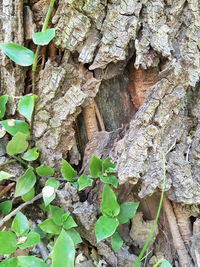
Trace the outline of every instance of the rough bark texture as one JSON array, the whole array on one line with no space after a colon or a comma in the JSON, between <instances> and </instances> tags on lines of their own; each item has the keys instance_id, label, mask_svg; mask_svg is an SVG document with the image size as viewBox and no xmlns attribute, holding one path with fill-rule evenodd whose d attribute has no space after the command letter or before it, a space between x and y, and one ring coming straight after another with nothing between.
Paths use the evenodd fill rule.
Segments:
<instances>
[{"instance_id":1,"label":"rough bark texture","mask_svg":"<svg viewBox=\"0 0 200 267\"><path fill-rule=\"evenodd\" d=\"M82 168L84 172L92 153L102 157L110 155L117 164L118 174L121 184L129 182L141 198L152 195L161 187L166 167L166 189L170 200L186 204L188 211L186 221L193 215L191 204L200 204L200 152L199 148L200 138L200 95L199 91L200 53L199 33L200 29L200 3L196 0L165 0L125 0L58 0L51 25L56 28L55 55L46 61L48 54L43 55L43 65L39 64L36 87L39 98L35 113L34 130L36 145L41 149L42 157L50 166L59 168L61 158L68 158L73 164L78 165L87 141L85 136L83 122L79 115L84 107L92 103L95 97L105 123L106 130L93 135L86 147ZM24 8L21 0L3 0L0 4L0 42L15 42L21 44L26 43L33 47L30 41L32 32L41 27L48 6L49 0L30 0ZM99 255L103 255L107 262L112 266L131 266L133 259L126 246L115 254L106 242L96 244L89 225L96 219L96 203L80 202L77 197L73 212L80 224L81 233L92 245L97 247ZM15 114L15 97L31 91L26 86L30 79L29 72L14 64L1 53L1 92L10 95L11 108L10 113ZM199 223L197 219L194 226L192 241L192 256L196 266L200 266L197 244L199 239ZM127 245L138 244L138 240L128 240ZM163 165L163 152L166 156L166 163ZM84 212L85 218L80 217ZM95 194L95 190L88 195Z\"/></svg>"}]
</instances>

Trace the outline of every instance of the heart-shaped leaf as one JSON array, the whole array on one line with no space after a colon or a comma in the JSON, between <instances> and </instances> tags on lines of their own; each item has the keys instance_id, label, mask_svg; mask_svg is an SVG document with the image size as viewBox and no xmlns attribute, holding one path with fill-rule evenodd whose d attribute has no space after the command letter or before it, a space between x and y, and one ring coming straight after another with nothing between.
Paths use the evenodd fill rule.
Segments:
<instances>
[{"instance_id":1,"label":"heart-shaped leaf","mask_svg":"<svg viewBox=\"0 0 200 267\"><path fill-rule=\"evenodd\" d=\"M77 225L73 218L71 217L69 213L66 213L62 215L62 219L63 227L67 230L68 230L74 227L77 227Z\"/></svg>"},{"instance_id":2,"label":"heart-shaped leaf","mask_svg":"<svg viewBox=\"0 0 200 267\"><path fill-rule=\"evenodd\" d=\"M35 188L33 187L30 191L23 195L21 197L24 202L30 201L35 195Z\"/></svg>"},{"instance_id":3,"label":"heart-shaped leaf","mask_svg":"<svg viewBox=\"0 0 200 267\"><path fill-rule=\"evenodd\" d=\"M75 246L73 241L71 237L67 234L65 230L62 230L54 245L52 253L52 265L51 267L74 267L75 253Z\"/></svg>"},{"instance_id":4,"label":"heart-shaped leaf","mask_svg":"<svg viewBox=\"0 0 200 267\"><path fill-rule=\"evenodd\" d=\"M42 190L43 201L44 201L45 206L48 206L55 198L56 197L55 188L51 186L45 186Z\"/></svg>"},{"instance_id":5,"label":"heart-shaped leaf","mask_svg":"<svg viewBox=\"0 0 200 267\"><path fill-rule=\"evenodd\" d=\"M27 217L21 212L18 212L14 219L12 223L11 229L16 233L16 235L20 237L21 236L26 236L28 234L29 230L29 225Z\"/></svg>"},{"instance_id":6,"label":"heart-shaped leaf","mask_svg":"<svg viewBox=\"0 0 200 267\"><path fill-rule=\"evenodd\" d=\"M26 151L22 157L24 160L28 161L32 161L36 160L39 156L39 153L37 148L31 148L33 149L29 149L27 152Z\"/></svg>"},{"instance_id":7,"label":"heart-shaped leaf","mask_svg":"<svg viewBox=\"0 0 200 267\"><path fill-rule=\"evenodd\" d=\"M14 155L22 153L28 148L28 142L26 141L27 137L28 136L20 132L19 132L10 140L12 141L9 141L6 147L7 154L11 156Z\"/></svg>"},{"instance_id":8,"label":"heart-shaped leaf","mask_svg":"<svg viewBox=\"0 0 200 267\"><path fill-rule=\"evenodd\" d=\"M36 177L33 171L33 168L31 167L27 169L23 176L19 177L19 179L17 181L15 192L15 197L22 196L29 192L34 186L36 182Z\"/></svg>"},{"instance_id":9,"label":"heart-shaped leaf","mask_svg":"<svg viewBox=\"0 0 200 267\"><path fill-rule=\"evenodd\" d=\"M68 181L70 182L74 182L75 181L74 177L78 174L77 173L74 169L66 160L62 159L61 167L61 171L63 178L64 178Z\"/></svg>"},{"instance_id":10,"label":"heart-shaped leaf","mask_svg":"<svg viewBox=\"0 0 200 267\"><path fill-rule=\"evenodd\" d=\"M0 267L12 267L10 266L15 267L19 267L17 258L11 258L9 259L4 260L0 263Z\"/></svg>"},{"instance_id":11,"label":"heart-shaped leaf","mask_svg":"<svg viewBox=\"0 0 200 267\"><path fill-rule=\"evenodd\" d=\"M27 95L23 96L20 100L18 104L18 109L19 113L25 117L29 122L31 122L33 110L34 110L35 100L38 97L35 95Z\"/></svg>"},{"instance_id":12,"label":"heart-shaped leaf","mask_svg":"<svg viewBox=\"0 0 200 267\"><path fill-rule=\"evenodd\" d=\"M54 223L52 219L48 218L50 219L47 219L41 223L40 222L39 226L44 232L52 234L59 234L62 228Z\"/></svg>"},{"instance_id":13,"label":"heart-shaped leaf","mask_svg":"<svg viewBox=\"0 0 200 267\"><path fill-rule=\"evenodd\" d=\"M127 202L120 205L120 212L117 217L119 221L120 224L123 224L129 221L135 214L139 205L139 202Z\"/></svg>"},{"instance_id":14,"label":"heart-shaped leaf","mask_svg":"<svg viewBox=\"0 0 200 267\"><path fill-rule=\"evenodd\" d=\"M89 170L92 177L95 178L99 177L99 174L103 173L102 172L102 160L97 157L94 155L93 155L89 164Z\"/></svg>"},{"instance_id":15,"label":"heart-shaped leaf","mask_svg":"<svg viewBox=\"0 0 200 267\"><path fill-rule=\"evenodd\" d=\"M10 135L14 136L16 133L20 132L27 135L27 136L31 136L30 135L29 125L25 122L20 120L9 119L11 120L5 120L0 122L0 123Z\"/></svg>"},{"instance_id":16,"label":"heart-shaped leaf","mask_svg":"<svg viewBox=\"0 0 200 267\"><path fill-rule=\"evenodd\" d=\"M0 254L10 254L14 252L16 250L17 246L17 242L15 234L11 232L5 231L0 231L0 245L1 243L0 250Z\"/></svg>"},{"instance_id":17,"label":"heart-shaped leaf","mask_svg":"<svg viewBox=\"0 0 200 267\"><path fill-rule=\"evenodd\" d=\"M8 100L8 96L6 95L2 95L4 96L0 96L0 119L4 117L6 109L6 104Z\"/></svg>"},{"instance_id":18,"label":"heart-shaped leaf","mask_svg":"<svg viewBox=\"0 0 200 267\"><path fill-rule=\"evenodd\" d=\"M121 247L123 245L123 241L118 232L115 232L111 237L111 241L112 249L116 251L118 251Z\"/></svg>"},{"instance_id":19,"label":"heart-shaped leaf","mask_svg":"<svg viewBox=\"0 0 200 267\"><path fill-rule=\"evenodd\" d=\"M18 247L22 249L24 249L37 244L40 243L40 236L39 234L35 232L32 232L27 235L27 239L25 240L26 241L20 244L18 242Z\"/></svg>"},{"instance_id":20,"label":"heart-shaped leaf","mask_svg":"<svg viewBox=\"0 0 200 267\"><path fill-rule=\"evenodd\" d=\"M113 187L117 188L119 183L119 182L116 176L105 176L105 173L104 175L100 175L100 180L104 183L113 185Z\"/></svg>"},{"instance_id":21,"label":"heart-shaped leaf","mask_svg":"<svg viewBox=\"0 0 200 267\"><path fill-rule=\"evenodd\" d=\"M36 170L37 174L42 177L43 176L52 176L54 174L54 170L51 168L47 166L42 165L42 166L37 167Z\"/></svg>"},{"instance_id":22,"label":"heart-shaped leaf","mask_svg":"<svg viewBox=\"0 0 200 267\"><path fill-rule=\"evenodd\" d=\"M10 178L15 176L15 175L2 171L0 171L0 181L6 179Z\"/></svg>"},{"instance_id":23,"label":"heart-shaped leaf","mask_svg":"<svg viewBox=\"0 0 200 267\"><path fill-rule=\"evenodd\" d=\"M85 189L87 187L91 186L93 184L93 180L88 177L87 175L83 174L78 178L79 191Z\"/></svg>"},{"instance_id":24,"label":"heart-shaped leaf","mask_svg":"<svg viewBox=\"0 0 200 267\"><path fill-rule=\"evenodd\" d=\"M62 224L62 216L64 213L63 209L60 209L62 208L56 206L50 205L50 214L51 218L56 225L61 226Z\"/></svg>"},{"instance_id":25,"label":"heart-shaped leaf","mask_svg":"<svg viewBox=\"0 0 200 267\"><path fill-rule=\"evenodd\" d=\"M5 201L0 203L0 211L5 215L9 214L12 209L12 201L11 200L7 200Z\"/></svg>"},{"instance_id":26,"label":"heart-shaped leaf","mask_svg":"<svg viewBox=\"0 0 200 267\"><path fill-rule=\"evenodd\" d=\"M101 205L100 204L101 210L101 211L105 216L114 217L118 215L120 211L120 207L117 201L116 196L114 192L109 185L105 184L103 189Z\"/></svg>"},{"instance_id":27,"label":"heart-shaped leaf","mask_svg":"<svg viewBox=\"0 0 200 267\"><path fill-rule=\"evenodd\" d=\"M66 233L70 236L73 241L75 246L80 243L82 242L81 236L80 235L75 229L71 228L72 229L66 230Z\"/></svg>"},{"instance_id":28,"label":"heart-shaped leaf","mask_svg":"<svg viewBox=\"0 0 200 267\"><path fill-rule=\"evenodd\" d=\"M19 265L21 267L23 266L24 267L48 267L48 265L42 260L34 256L19 256L17 257Z\"/></svg>"},{"instance_id":29,"label":"heart-shaped leaf","mask_svg":"<svg viewBox=\"0 0 200 267\"><path fill-rule=\"evenodd\" d=\"M13 61L17 64L23 66L29 66L33 64L34 57L34 53L32 51L25 47L14 43L2 43L4 44L0 44L0 49L2 49L3 53L6 55Z\"/></svg>"},{"instance_id":30,"label":"heart-shaped leaf","mask_svg":"<svg viewBox=\"0 0 200 267\"><path fill-rule=\"evenodd\" d=\"M95 225L95 233L97 240L97 242L99 242L104 239L113 235L117 228L119 224L118 220L116 218L112 218L104 216L101 216L97 221Z\"/></svg>"},{"instance_id":31,"label":"heart-shaped leaf","mask_svg":"<svg viewBox=\"0 0 200 267\"><path fill-rule=\"evenodd\" d=\"M35 33L32 36L33 42L38 45L45 45L49 44L49 43L55 36L55 29L53 28L49 29L48 29L44 31Z\"/></svg>"}]
</instances>

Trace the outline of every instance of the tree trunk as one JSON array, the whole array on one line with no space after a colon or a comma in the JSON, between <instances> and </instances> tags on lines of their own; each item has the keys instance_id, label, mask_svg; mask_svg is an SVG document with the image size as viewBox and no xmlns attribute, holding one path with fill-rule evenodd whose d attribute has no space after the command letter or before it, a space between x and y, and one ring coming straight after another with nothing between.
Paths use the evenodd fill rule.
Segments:
<instances>
[{"instance_id":1,"label":"tree trunk","mask_svg":"<svg viewBox=\"0 0 200 267\"><path fill-rule=\"evenodd\" d=\"M62 158L68 159L71 164L84 173L92 154L103 158L110 156L117 164L118 176L121 185L118 194L121 201L136 200L141 201L140 210L145 220L154 220L164 176L166 174L165 200L163 212L160 218L159 231L155 237L147 256L147 266L151 266L160 257L166 258L175 266L199 266L199 236L197 220L200 201L200 152L199 148L200 138L200 95L199 91L200 55L199 31L200 27L199 1L144 0L115 0L58 0L56 5L50 27L56 27L56 37L51 45L42 49L37 74L36 93L39 97L35 111L34 128L34 139L37 147L41 149L41 160L58 169ZM17 0L3 0L0 4L0 14L1 26L0 41L23 44L34 50L31 35L35 30L40 31L49 4L49 0L31 0L27 1ZM134 235L130 224L121 229L126 245L118 252L112 252L109 243L103 242L96 244L90 232L91 223L96 220L94 203L98 202L98 190L94 188L87 195L84 202L79 202L74 209L74 214L79 221L81 234L92 246L97 248L98 254L110 266L132 266L135 258L132 254L138 254L146 237ZM10 98L10 113L16 117L15 98L31 92L31 80L30 69L17 66L1 53L1 94L8 94ZM139 234L147 227L142 218L138 217L135 231ZM80 216L85 213L85 221Z\"/></svg>"}]
</instances>

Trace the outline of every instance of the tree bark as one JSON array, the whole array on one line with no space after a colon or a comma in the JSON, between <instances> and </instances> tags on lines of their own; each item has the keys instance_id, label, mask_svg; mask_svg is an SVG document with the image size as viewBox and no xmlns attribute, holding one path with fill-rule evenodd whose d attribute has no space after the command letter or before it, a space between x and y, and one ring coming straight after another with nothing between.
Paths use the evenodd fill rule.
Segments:
<instances>
[{"instance_id":1,"label":"tree bark","mask_svg":"<svg viewBox=\"0 0 200 267\"><path fill-rule=\"evenodd\" d=\"M111 1L103 0L58 0L56 4L51 24L56 30L56 37L50 47L41 51L36 83L36 93L39 97L35 112L34 129L34 138L36 145L41 151L41 160L58 169L62 158L66 158L84 172L92 153L103 158L109 156L117 163L118 176L121 186L118 194L121 199L139 199L143 204L146 198L155 194L162 186L163 176L165 171L162 162L162 154L166 153L166 196L173 202L181 203L187 209L186 224L192 215L191 226L199 212L198 207L200 200L200 163L199 143L200 139L200 95L199 91L200 53L199 33L200 27L200 3L196 0L165 0ZM20 0L4 0L0 2L1 42L14 42L35 48L31 40L32 32L40 30L49 4L49 0L29 0L24 3ZM30 69L17 66L1 53L1 94L8 94L10 98L10 109L7 115L16 113L15 98L30 92ZM126 248L114 254L107 243L96 244L89 234L91 228L85 229L86 222L81 221L79 211L94 211L93 202L99 190L93 190L88 194L90 201L82 207L77 207L74 212L80 221L82 234L93 246L97 246L98 252L112 266L131 266L134 259L128 251L133 247L132 254L137 252L137 241L132 241L127 233ZM162 240L154 244L156 249L150 256L159 256L159 250L163 257L168 257L171 263L175 263L174 244L169 245L171 249L165 252L157 247L161 241L166 242L165 238L157 236ZM90 110L94 125L88 125L88 108L95 101L104 122L105 131L103 131L94 108ZM193 252L188 254L191 262L198 262L197 256L199 250L194 242L192 244ZM164 211L160 220L163 230L166 226ZM144 217L148 219L153 215L143 207ZM153 201L150 209L159 202ZM176 216L176 205L173 205L174 212ZM188 239L193 240L190 231ZM126 226L124 231L128 233L129 229ZM183 266L179 258L179 266ZM195 231L195 241L198 236ZM90 131L87 137L88 127Z\"/></svg>"}]
</instances>

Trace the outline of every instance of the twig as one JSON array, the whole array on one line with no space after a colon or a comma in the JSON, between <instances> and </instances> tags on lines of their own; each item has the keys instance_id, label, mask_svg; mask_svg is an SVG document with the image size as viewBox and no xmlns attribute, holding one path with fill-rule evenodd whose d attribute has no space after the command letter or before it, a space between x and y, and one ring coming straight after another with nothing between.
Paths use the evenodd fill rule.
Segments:
<instances>
[{"instance_id":1,"label":"twig","mask_svg":"<svg viewBox=\"0 0 200 267\"><path fill-rule=\"evenodd\" d=\"M16 183L12 183L8 184L7 186L5 186L3 190L1 190L0 194L0 198L12 188L15 184Z\"/></svg>"},{"instance_id":2,"label":"twig","mask_svg":"<svg viewBox=\"0 0 200 267\"><path fill-rule=\"evenodd\" d=\"M22 204L6 216L0 221L0 227L2 227L5 222L8 221L14 216L22 209L27 206L34 203L34 202L42 197L42 193L41 193L37 195L31 200Z\"/></svg>"},{"instance_id":3,"label":"twig","mask_svg":"<svg viewBox=\"0 0 200 267\"><path fill-rule=\"evenodd\" d=\"M1 163L0 164L0 168L11 163L16 162L16 160L14 158L13 160L9 160L5 162Z\"/></svg>"}]
</instances>

